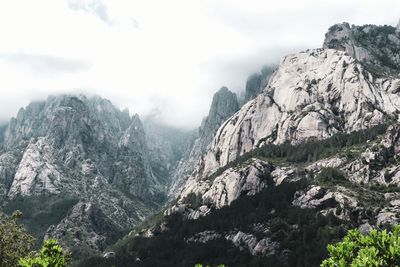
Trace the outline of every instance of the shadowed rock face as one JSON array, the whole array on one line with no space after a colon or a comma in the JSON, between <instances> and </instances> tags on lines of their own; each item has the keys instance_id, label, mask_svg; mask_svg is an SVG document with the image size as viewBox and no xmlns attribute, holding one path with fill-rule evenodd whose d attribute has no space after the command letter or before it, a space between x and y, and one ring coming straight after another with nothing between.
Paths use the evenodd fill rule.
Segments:
<instances>
[{"instance_id":1,"label":"shadowed rock face","mask_svg":"<svg viewBox=\"0 0 400 267\"><path fill-rule=\"evenodd\" d=\"M252 75L247 79L246 84L245 93L245 97L244 101L245 103L253 99L259 95L267 85L269 80L273 73L275 69L275 67L271 67L267 66L262 69L260 73L256 73Z\"/></svg>"},{"instance_id":2,"label":"shadowed rock face","mask_svg":"<svg viewBox=\"0 0 400 267\"><path fill-rule=\"evenodd\" d=\"M230 91L227 87L222 87L218 92L214 94L212 102L208 116L203 120L201 126L193 136L192 139L192 143L175 170L172 180L172 184L170 194L173 198L177 194L183 184L189 176L194 171L196 164L201 156L203 154L207 151L216 132L222 123L237 111L239 110L239 103L236 94Z\"/></svg>"},{"instance_id":3,"label":"shadowed rock face","mask_svg":"<svg viewBox=\"0 0 400 267\"><path fill-rule=\"evenodd\" d=\"M4 146L0 153L0 195L5 202L12 202L15 198L40 196L46 194L71 196L91 207L96 207L96 214L101 214L119 227L119 231L128 231L154 209L158 200L162 199L161 184L153 174L148 159L148 152L143 125L137 115L130 117L128 111L121 111L114 107L110 101L98 97L88 98L84 96L63 95L49 98L44 102L36 102L19 111L17 117L11 120L4 135ZM74 220L63 220L49 233L58 237L57 229L67 230L76 227L80 219L86 220L82 225L82 232L95 232L103 237L100 242L87 243L93 252L103 249L105 245L112 242L108 234L97 233L97 228L92 228L94 222L86 222L97 216L81 217L74 216ZM68 246L75 245L67 240L60 240ZM80 243L85 243L85 239L81 239Z\"/></svg>"},{"instance_id":4,"label":"shadowed rock face","mask_svg":"<svg viewBox=\"0 0 400 267\"><path fill-rule=\"evenodd\" d=\"M347 23L343 23L341 24L337 24L331 27L325 37L323 48L329 48L347 52L349 56L353 57L361 62L371 71L380 75L387 74L398 74L400 67L400 36L399 27L370 25L358 26L351 26Z\"/></svg>"}]
</instances>

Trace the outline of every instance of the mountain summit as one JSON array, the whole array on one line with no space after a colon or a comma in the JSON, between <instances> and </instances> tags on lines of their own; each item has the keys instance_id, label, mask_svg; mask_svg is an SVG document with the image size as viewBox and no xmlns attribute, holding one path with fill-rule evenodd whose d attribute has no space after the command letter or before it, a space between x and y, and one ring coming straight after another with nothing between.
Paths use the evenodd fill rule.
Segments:
<instances>
[{"instance_id":1,"label":"mountain summit","mask_svg":"<svg viewBox=\"0 0 400 267\"><path fill-rule=\"evenodd\" d=\"M400 135L399 116L400 112L399 37L395 27L367 25L363 26L353 26L343 23L332 26L328 31L322 48L313 49L285 56L261 92L224 121L215 133L205 152L199 157L193 172L183 185L175 200L165 207L163 217L137 228L135 232L139 237L128 237L119 244L123 247L117 250L121 258L110 261L114 263L125 263L134 255L148 264L178 265L184 262L193 265L198 261L207 264L223 263L234 266L319 266L326 253L326 245L339 239L351 228L359 228L364 234L374 228L389 227L399 223L398 215L400 211L399 198L400 169L398 156ZM160 253L160 244L170 243L177 244ZM258 88L259 80L256 76L248 81L254 81L254 88ZM164 255L179 255L174 259Z\"/></svg>"},{"instance_id":2,"label":"mountain summit","mask_svg":"<svg viewBox=\"0 0 400 267\"><path fill-rule=\"evenodd\" d=\"M143 126L137 114L130 118L128 111L121 111L114 107L110 101L97 97L88 98L81 95L64 95L49 98L45 101L32 103L19 111L17 117L11 120L5 132L3 148L0 152L0 181L1 195L6 209L13 207L24 209L21 199L30 199L34 203L39 198L43 209L50 209L55 202L73 199L71 203L75 203L71 210L59 215L63 220L57 225L50 227L50 221L43 220L42 224L51 228L39 231L42 236L48 230L48 235L57 237L77 254L94 253L102 250L121 234L129 230L151 212L163 198L159 180L153 174L149 164L147 147ZM115 230L105 231L97 224L102 221L107 222L108 227ZM71 235L72 228L81 233L71 240L66 235ZM31 220L27 219L28 225L36 225L36 215L32 215ZM38 216L45 210L38 210Z\"/></svg>"}]
</instances>

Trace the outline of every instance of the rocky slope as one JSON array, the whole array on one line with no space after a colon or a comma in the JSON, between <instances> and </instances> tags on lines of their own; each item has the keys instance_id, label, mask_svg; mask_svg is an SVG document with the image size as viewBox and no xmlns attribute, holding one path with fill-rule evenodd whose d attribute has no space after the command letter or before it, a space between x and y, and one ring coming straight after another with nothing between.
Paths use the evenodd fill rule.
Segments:
<instances>
[{"instance_id":1,"label":"rocky slope","mask_svg":"<svg viewBox=\"0 0 400 267\"><path fill-rule=\"evenodd\" d=\"M326 255L326 245L342 237L349 228L358 228L365 233L371 229L388 227L399 222L400 207L398 199L400 192L398 185L399 169L400 126L395 124L387 128L381 126L345 135L336 135L323 141L309 142L299 145L272 145L263 151L267 154L255 153L241 158L232 165L220 171L216 175L200 181L188 181L178 201L165 211L163 218L141 230L139 229L121 241L116 248L116 258L105 262L122 267L130 257L137 257L141 261L134 266L143 266L186 263L190 266L197 262L205 264L215 264L222 263L235 266L259 266L265 264L276 266L317 266ZM180 255L178 259L164 256L171 255ZM167 243L175 244L173 247L162 247ZM127 247L131 247L129 255L125 254ZM269 152L276 156L266 157ZM164 254L157 251L163 250Z\"/></svg>"},{"instance_id":2,"label":"rocky slope","mask_svg":"<svg viewBox=\"0 0 400 267\"><path fill-rule=\"evenodd\" d=\"M338 24L331 27L325 37L323 47L347 52L348 55L358 60L364 64L366 68L378 75L398 75L400 68L400 36L399 25L395 28L391 26L380 26L372 25L356 26L346 23Z\"/></svg>"},{"instance_id":3,"label":"rocky slope","mask_svg":"<svg viewBox=\"0 0 400 267\"><path fill-rule=\"evenodd\" d=\"M199 262L206 264L224 263L236 266L318 266L326 253L325 245L342 237L348 229L357 227L367 233L370 229L388 227L399 222L400 207L398 199L400 195L399 178L400 127L398 123L400 107L397 42L399 30L390 26L379 27L370 25L359 27L340 24L330 28L322 49L313 49L284 57L262 93L243 107L223 123L216 133L210 146L197 163L197 167L182 188L176 201L171 203L159 220L130 236L121 241L117 250L117 258L108 262L119 265L132 257L140 258L139 266L148 266L152 264L178 264L184 262L190 265ZM166 249L174 255L184 255L175 260L159 252L160 244L175 243L175 247ZM123 251L128 247L134 247L128 257ZM146 248L152 257L142 252L141 248Z\"/></svg>"},{"instance_id":4,"label":"rocky slope","mask_svg":"<svg viewBox=\"0 0 400 267\"><path fill-rule=\"evenodd\" d=\"M0 155L0 191L4 207L12 206L18 208L19 199L33 199L49 195L48 206L52 204L52 196L74 197L78 202L64 218L48 229L47 236L55 236L77 253L92 253L100 251L115 240L115 236L130 229L156 208L162 196L162 184L153 174L148 159L149 155L142 123L137 115L130 117L128 111L121 112L108 101L97 97L93 97L62 95L64 96L50 97L46 101L33 103L18 112L17 117L11 120L4 134L4 143ZM108 231L98 225L102 221L108 222L110 229L118 229L118 231ZM73 249L79 244L80 250Z\"/></svg>"},{"instance_id":5,"label":"rocky slope","mask_svg":"<svg viewBox=\"0 0 400 267\"><path fill-rule=\"evenodd\" d=\"M369 127L381 123L386 120L396 118L400 108L400 97L397 90L400 85L400 80L396 78L376 78L369 72L355 59L349 56L344 52L331 49L317 49L287 56L282 59L280 65L262 94L246 104L234 115L221 126L214 139L211 148L198 165L198 175L204 177L208 175L246 152L269 143L279 144L288 141L292 143L299 143L312 139L326 138L338 132L349 132Z\"/></svg>"},{"instance_id":6,"label":"rocky slope","mask_svg":"<svg viewBox=\"0 0 400 267\"><path fill-rule=\"evenodd\" d=\"M240 196L237 192L248 191L248 182L240 182L233 177L239 177L246 181L245 171L249 166L238 170L236 174L227 169L221 178L215 178L216 172L249 152L269 144L282 144L286 142L298 144L313 140L324 139L338 133L348 133L368 128L387 122L397 121L400 110L400 95L398 91L400 80L396 75L382 77L368 71L368 65L372 62L372 58L362 57L354 58L354 46L342 46L337 49L316 49L285 56L261 95L246 104L219 128L209 149L198 162L196 172L188 179L178 199L178 204L191 193L197 194L211 203L231 203L233 195ZM360 163L353 163L348 166L353 171L360 168L355 174L347 172L348 178L352 181L368 183L376 178L370 177L367 169L360 167ZM357 27L353 26L352 31L356 35L366 31L366 27L380 36L388 36L397 30L389 26L382 27L372 26ZM332 36L339 34L347 34L348 24L339 24L330 28L324 44L337 43ZM369 42L361 42L360 47L371 54L379 53L374 45ZM251 177L252 185L263 188L261 181ZM390 54L395 50L389 42L387 49L380 48ZM271 173L274 180L282 181L283 177L276 177ZM287 175L281 169L277 168L279 175ZM337 168L344 159L336 159ZM350 37L342 38L347 41ZM210 179L217 183L210 183ZM253 189L249 192L258 192ZM388 66L383 65L383 70Z\"/></svg>"},{"instance_id":7,"label":"rocky slope","mask_svg":"<svg viewBox=\"0 0 400 267\"><path fill-rule=\"evenodd\" d=\"M298 143L315 138L319 139L328 137L337 132L349 132L369 127L381 123L387 119L397 119L400 106L398 67L399 48L398 41L400 36L396 28L389 26L350 26L346 23L331 26L324 42L324 49L316 49L286 56L281 61L278 68L269 81L262 94L246 104L233 116L222 125L215 136L210 150L203 158L198 170L199 176L206 176L246 152L269 143L282 143L286 141ZM385 77L370 68L372 64L386 73Z\"/></svg>"},{"instance_id":8,"label":"rocky slope","mask_svg":"<svg viewBox=\"0 0 400 267\"><path fill-rule=\"evenodd\" d=\"M157 118L153 117L146 117L143 123L146 136L146 140L149 151L149 161L155 176L160 178L161 182L167 187L173 182L172 180L177 166L190 146L193 131L184 130L165 125L157 121ZM167 191L167 188L164 190Z\"/></svg>"},{"instance_id":9,"label":"rocky slope","mask_svg":"<svg viewBox=\"0 0 400 267\"><path fill-rule=\"evenodd\" d=\"M219 91L214 94L208 116L203 120L201 125L198 130L196 130L188 147L189 149L183 155L182 159L179 163L172 177L172 184L169 195L173 198L179 191L182 186L195 169L195 166L202 154L206 152L209 147L216 132L222 123L239 109L239 106L236 94L231 92L228 88L222 87Z\"/></svg>"}]
</instances>

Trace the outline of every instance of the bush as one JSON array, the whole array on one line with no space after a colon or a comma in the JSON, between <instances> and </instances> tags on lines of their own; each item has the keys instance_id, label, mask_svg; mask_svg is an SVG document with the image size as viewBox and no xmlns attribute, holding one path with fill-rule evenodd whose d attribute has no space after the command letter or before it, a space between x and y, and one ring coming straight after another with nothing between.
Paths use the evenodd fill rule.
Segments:
<instances>
[{"instance_id":1,"label":"bush","mask_svg":"<svg viewBox=\"0 0 400 267\"><path fill-rule=\"evenodd\" d=\"M28 256L20 259L18 263L20 267L64 267L68 265L69 259L69 255L63 252L63 249L58 244L57 240L50 239L45 241L43 246L39 253L39 255L35 256Z\"/></svg>"},{"instance_id":2,"label":"bush","mask_svg":"<svg viewBox=\"0 0 400 267\"><path fill-rule=\"evenodd\" d=\"M19 211L15 211L10 218L0 213L0 266L9 267L13 266L17 266L18 259L28 254L32 250L34 241L35 240L25 229L25 228L18 223L18 219L20 219L23 214Z\"/></svg>"},{"instance_id":3,"label":"bush","mask_svg":"<svg viewBox=\"0 0 400 267\"><path fill-rule=\"evenodd\" d=\"M373 230L367 235L363 235L357 230L350 230L347 235L343 239L343 241L333 245L328 245L328 250L330 257L322 262L321 267L360 266L360 267L365 266L400 266L400 226L395 226L393 232Z\"/></svg>"},{"instance_id":4,"label":"bush","mask_svg":"<svg viewBox=\"0 0 400 267\"><path fill-rule=\"evenodd\" d=\"M229 168L239 166L252 158L258 158L278 160L284 161L291 164L311 162L334 155L342 151L346 147L365 144L368 140L370 141L375 139L380 135L385 133L388 126L387 124L382 124L363 130L347 133L338 133L329 138L322 140L313 140L303 143L297 145L293 145L288 142L278 145L268 144L250 151L242 155L235 160L218 169L215 173L211 174L207 179L212 180ZM382 155L382 164L384 165L386 159L392 155ZM356 155L350 155L353 157Z\"/></svg>"},{"instance_id":5,"label":"bush","mask_svg":"<svg viewBox=\"0 0 400 267\"><path fill-rule=\"evenodd\" d=\"M346 179L344 173L340 170L336 168L328 167L327 168L323 168L319 174L317 176L317 180L320 182L327 182L334 183L336 184L337 182L346 181Z\"/></svg>"}]
</instances>

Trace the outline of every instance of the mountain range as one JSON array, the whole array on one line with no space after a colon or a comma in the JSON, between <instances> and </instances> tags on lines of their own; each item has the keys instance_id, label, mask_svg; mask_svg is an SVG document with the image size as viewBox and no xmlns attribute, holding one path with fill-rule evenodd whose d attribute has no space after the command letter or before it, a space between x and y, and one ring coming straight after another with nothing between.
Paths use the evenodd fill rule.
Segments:
<instances>
[{"instance_id":1,"label":"mountain range","mask_svg":"<svg viewBox=\"0 0 400 267\"><path fill-rule=\"evenodd\" d=\"M370 229L391 227L400 221L400 124L400 27L370 25L357 26L341 23L328 28L322 47L284 56L277 67L266 67L248 78L243 95L239 97L224 86L214 95L208 115L195 131L186 131L160 124L155 118L147 117L142 122L138 115L131 116L127 110L121 111L105 98L76 95L51 96L45 101L31 103L4 127L0 127L0 194L2 211L9 213L19 208L24 214L23 223L40 239L54 237L70 250L77 266L193 266L197 263L234 266L318 266L327 253L326 245L339 239L352 227L367 233Z\"/></svg>"}]
</instances>

